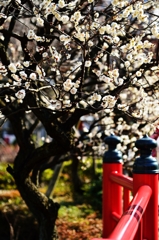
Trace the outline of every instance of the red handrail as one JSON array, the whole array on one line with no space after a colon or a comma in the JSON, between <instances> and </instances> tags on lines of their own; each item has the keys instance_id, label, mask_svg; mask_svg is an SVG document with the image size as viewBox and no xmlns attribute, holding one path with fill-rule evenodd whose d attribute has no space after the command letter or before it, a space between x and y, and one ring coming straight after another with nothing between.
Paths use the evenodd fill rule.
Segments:
<instances>
[{"instance_id":1,"label":"red handrail","mask_svg":"<svg viewBox=\"0 0 159 240\"><path fill-rule=\"evenodd\" d=\"M116 183L125 188L127 188L127 189L132 191L133 189L133 179L129 177L122 174L120 174L114 171L115 172L110 173L110 177L111 181L112 181Z\"/></svg>"},{"instance_id":2,"label":"red handrail","mask_svg":"<svg viewBox=\"0 0 159 240\"><path fill-rule=\"evenodd\" d=\"M144 213L148 204L150 198L152 194L152 189L147 185L143 185L145 186L141 186L133 199L127 210L128 211L125 211L117 225L113 231L110 235L109 238L102 238L100 239L107 240L133 240L139 226L139 224ZM100 240L96 238L95 238L91 240Z\"/></svg>"},{"instance_id":3,"label":"red handrail","mask_svg":"<svg viewBox=\"0 0 159 240\"><path fill-rule=\"evenodd\" d=\"M149 186L145 185L140 187L137 193L133 199L127 210L128 211L125 211L117 225L112 233L109 237L111 238L109 239L124 240L133 240L138 228L141 218L145 211L150 198L152 194L152 190Z\"/></svg>"}]
</instances>

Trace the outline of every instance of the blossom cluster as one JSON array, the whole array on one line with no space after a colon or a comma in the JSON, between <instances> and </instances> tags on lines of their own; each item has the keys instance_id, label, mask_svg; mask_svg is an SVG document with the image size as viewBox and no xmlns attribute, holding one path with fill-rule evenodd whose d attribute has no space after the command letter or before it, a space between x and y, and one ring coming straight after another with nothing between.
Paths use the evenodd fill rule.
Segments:
<instances>
[{"instance_id":1,"label":"blossom cluster","mask_svg":"<svg viewBox=\"0 0 159 240\"><path fill-rule=\"evenodd\" d=\"M159 35L158 30L159 23L158 16L155 10L157 2L153 1L146 2L138 0L133 1L123 0L120 1L114 0L105 4L102 2L97 4L94 0L90 0L80 4L78 0L72 1L60 0L56 3L49 0L32 1L33 7L18 0L15 4L19 10L20 14L15 21L17 21L8 44L8 48L12 49L12 53L7 50L10 55L9 59L9 63L1 59L0 68L1 79L8 77L7 83L1 84L1 88L8 88L12 89L10 97L8 93L3 97L8 101L17 101L21 104L27 97L30 92L39 99L39 93L43 100L39 104L55 111L62 111L70 109L72 106L81 107L81 101L85 107L97 107L96 111L101 110L105 113L117 108L136 118L150 119L152 113L151 108L158 112L157 104L158 93L155 87L155 95L152 89L157 80L158 73L154 66L158 69L158 55L156 52ZM10 7L11 1L0 2L1 9L0 18L2 21L0 28L0 38L3 43L6 37L5 33L11 23L13 16L5 11L5 7ZM157 118L157 113L152 115L154 120ZM151 88L150 95L147 90L149 86ZM27 20L22 19L27 15ZM134 103L136 107L131 107Z\"/></svg>"}]
</instances>

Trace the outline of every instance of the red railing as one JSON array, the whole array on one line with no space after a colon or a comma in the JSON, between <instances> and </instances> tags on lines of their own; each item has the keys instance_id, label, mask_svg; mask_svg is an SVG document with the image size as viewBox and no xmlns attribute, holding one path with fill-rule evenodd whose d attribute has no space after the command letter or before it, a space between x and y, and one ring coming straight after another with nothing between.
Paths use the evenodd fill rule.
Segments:
<instances>
[{"instance_id":1,"label":"red railing","mask_svg":"<svg viewBox=\"0 0 159 240\"><path fill-rule=\"evenodd\" d=\"M156 159L152 158L150 148L152 149L155 145L148 137L142 138L142 143L147 144L142 146L141 141L137 145L141 150L141 157L137 158L134 164L133 179L122 174L122 165L121 156L115 148L119 141L115 144L110 138L108 143L110 148L105 154L103 161L103 197L102 204L103 226L103 234L101 239L120 240L158 240L158 166ZM100 240L95 238L91 240Z\"/></svg>"}]
</instances>

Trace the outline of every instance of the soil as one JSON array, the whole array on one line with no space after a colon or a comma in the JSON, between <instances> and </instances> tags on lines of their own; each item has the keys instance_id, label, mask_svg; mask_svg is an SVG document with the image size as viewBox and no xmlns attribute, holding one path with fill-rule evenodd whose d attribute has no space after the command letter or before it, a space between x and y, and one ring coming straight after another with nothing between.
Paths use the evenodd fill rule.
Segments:
<instances>
[{"instance_id":1,"label":"soil","mask_svg":"<svg viewBox=\"0 0 159 240\"><path fill-rule=\"evenodd\" d=\"M21 207L13 205L7 205L2 209L1 207L0 214L0 240L34 240L38 239L38 227L37 223L32 215L28 211L27 207L25 205L21 205ZM89 240L95 237L101 237L102 225L102 220L97 218L96 214L91 214L81 221L71 221L71 222L66 219L57 219L56 223L59 239L60 240Z\"/></svg>"}]
</instances>

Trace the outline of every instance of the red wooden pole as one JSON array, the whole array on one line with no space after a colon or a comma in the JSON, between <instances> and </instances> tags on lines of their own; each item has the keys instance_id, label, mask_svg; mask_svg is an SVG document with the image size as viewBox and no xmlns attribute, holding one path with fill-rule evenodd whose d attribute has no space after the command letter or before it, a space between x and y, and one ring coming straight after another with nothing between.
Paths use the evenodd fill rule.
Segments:
<instances>
[{"instance_id":1,"label":"red wooden pole","mask_svg":"<svg viewBox=\"0 0 159 240\"><path fill-rule=\"evenodd\" d=\"M103 225L103 237L108 237L116 225L117 223L112 217L112 212L115 212L121 216L122 212L122 195L121 186L117 184L112 182L109 178L110 173L113 171L117 171L118 173L122 171L122 165L118 163L110 164L103 163L103 198L102 202L103 208L102 206Z\"/></svg>"},{"instance_id":2,"label":"red wooden pole","mask_svg":"<svg viewBox=\"0 0 159 240\"><path fill-rule=\"evenodd\" d=\"M117 215L121 216L122 212L122 190L121 186L111 181L110 176L112 172L122 173L122 164L121 153L116 149L116 145L120 142L120 140L117 136L111 135L112 136L105 138L105 143L109 145L109 150L104 154L103 161L103 185L102 183L103 191L102 208L103 228L103 238L104 238L108 237L116 225L117 223L114 219L112 215L114 211Z\"/></svg>"},{"instance_id":3,"label":"red wooden pole","mask_svg":"<svg viewBox=\"0 0 159 240\"><path fill-rule=\"evenodd\" d=\"M157 146L156 141L151 139L146 136L145 137L141 139L136 142L136 147L140 149L141 153L141 156L136 159L134 163L133 170L133 194L136 194L138 190L141 186L146 185L150 186L152 190L152 195L143 218L143 235L142 239L155 240L158 240L158 174L159 172L157 160L151 156L151 150ZM142 238L139 238L137 233L135 240L141 239Z\"/></svg>"}]
</instances>

